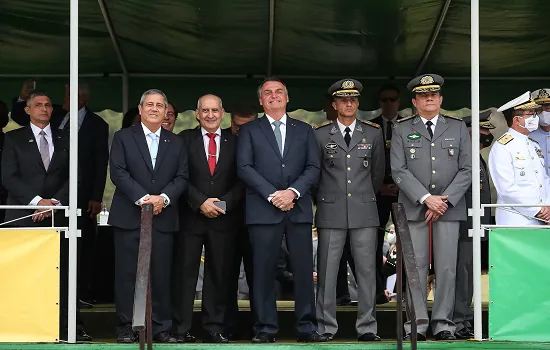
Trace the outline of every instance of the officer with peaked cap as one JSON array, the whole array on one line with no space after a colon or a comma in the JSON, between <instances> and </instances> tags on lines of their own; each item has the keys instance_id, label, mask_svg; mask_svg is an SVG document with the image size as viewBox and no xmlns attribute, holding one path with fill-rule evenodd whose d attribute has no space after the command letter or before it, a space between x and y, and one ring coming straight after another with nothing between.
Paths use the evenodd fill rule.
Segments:
<instances>
[{"instance_id":1,"label":"officer with peaked cap","mask_svg":"<svg viewBox=\"0 0 550 350\"><path fill-rule=\"evenodd\" d=\"M459 240L457 258L456 285L455 302L453 320L456 326L455 336L459 339L468 339L474 337L473 330L473 313L471 307L473 295L473 251L472 240L469 234L469 229L472 228L472 220L470 216L467 216L467 221L460 221ZM489 121L491 110L480 113L479 120L480 142L479 146L480 150L490 146L494 138L490 131L496 127ZM480 195L481 203L486 204L491 204L491 195L486 161L480 156ZM472 208L472 185L465 194L466 208ZM481 218L481 224L489 224L491 212L489 207L484 209L484 214ZM472 126L471 116L466 116L463 119L470 131ZM487 240L486 234L481 240Z\"/></svg>"},{"instance_id":2,"label":"officer with peaked cap","mask_svg":"<svg viewBox=\"0 0 550 350\"><path fill-rule=\"evenodd\" d=\"M547 89L538 89L531 94L531 97L539 106L536 111L539 116L539 128L531 133L529 136L533 139L538 142L544 156L544 165L546 173L550 176L550 89L546 88Z\"/></svg>"},{"instance_id":3,"label":"officer with peaked cap","mask_svg":"<svg viewBox=\"0 0 550 350\"><path fill-rule=\"evenodd\" d=\"M318 266L317 315L319 331L331 341L339 328L336 318L336 287L339 264L348 234L353 258L356 263L355 270L358 287L358 316L356 328L359 341L379 341L375 311L376 281L376 264L375 260L377 233L379 222L375 195L384 180L384 145L380 125L367 121L357 120L357 114L359 103L358 97L362 89L361 83L353 79L343 79L330 86L329 93L333 97L332 107L338 112L337 120L328 121L317 126L315 132L322 155L321 175L316 197L317 207L315 221L318 231Z\"/></svg>"},{"instance_id":4,"label":"officer with peaked cap","mask_svg":"<svg viewBox=\"0 0 550 350\"><path fill-rule=\"evenodd\" d=\"M499 107L498 111L503 113L509 127L508 131L499 138L492 147L489 157L489 170L497 191L497 204L531 204L540 203L540 206L532 207L499 207L496 211L496 224L501 225L543 225L546 221L550 221L550 207L544 205L550 202L550 179L544 169L545 157L538 143L530 137L530 133L538 128L539 118L535 111L540 107L531 97L529 91Z\"/></svg>"},{"instance_id":5,"label":"officer with peaked cap","mask_svg":"<svg viewBox=\"0 0 550 350\"><path fill-rule=\"evenodd\" d=\"M418 111L416 115L399 120L395 129L390 156L392 175L396 184L400 187L399 202L403 203L407 217L420 278L421 292L426 293L429 262L429 221L433 227L433 253L437 284L437 291L432 309L431 326L436 340L454 340L455 325L452 321L454 307L457 249L460 221L466 220L466 206L464 195L471 183L471 144L466 125L461 119L442 115L440 110L443 99L440 92L444 79L436 74L425 74L411 80L407 88L413 93L412 102ZM425 339L429 320L417 320L419 339ZM410 339L410 321L405 324L406 339ZM427 303L423 305L415 305L415 308L427 308Z\"/></svg>"}]
</instances>

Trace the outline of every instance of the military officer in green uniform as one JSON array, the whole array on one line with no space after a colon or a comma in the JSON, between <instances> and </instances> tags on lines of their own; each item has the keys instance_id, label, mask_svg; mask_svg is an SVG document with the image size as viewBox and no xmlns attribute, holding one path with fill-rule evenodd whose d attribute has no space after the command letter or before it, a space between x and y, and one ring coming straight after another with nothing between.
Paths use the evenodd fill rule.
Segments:
<instances>
[{"instance_id":1,"label":"military officer in green uniform","mask_svg":"<svg viewBox=\"0 0 550 350\"><path fill-rule=\"evenodd\" d=\"M358 97L362 89L361 83L353 79L343 79L330 86L329 93L333 97L332 107L338 112L337 120L328 121L316 127L315 133L322 156L321 163L321 176L316 197L317 207L315 221L318 231L318 271L317 314L319 331L331 340L338 329L336 318L336 286L339 265L347 235L349 235L352 254L355 264L358 289L358 316L356 328L359 341L379 341L375 312L376 280L376 251L377 229L379 222L376 201L376 194L383 183L385 164L383 136L379 125L368 121L361 121L356 118L359 105Z\"/></svg>"},{"instance_id":2,"label":"military officer in green uniform","mask_svg":"<svg viewBox=\"0 0 550 350\"><path fill-rule=\"evenodd\" d=\"M471 183L471 144L466 124L461 119L442 115L440 111L443 98L440 91L444 81L441 76L434 74L426 74L411 80L407 87L412 93L412 102L418 111L416 115L399 120L395 129L390 156L392 176L400 189L399 202L403 203L407 217L423 293L428 292L426 287L429 263L429 245L428 224L431 220L433 227L433 259L436 274L437 290L432 310L431 322L421 320L418 325L419 339L425 339L429 323L436 340L454 340L455 325L452 320L454 307L457 252L460 221L466 221L466 205L464 196ZM406 322L405 330L410 339L410 322ZM415 307L428 308L426 303Z\"/></svg>"}]
</instances>

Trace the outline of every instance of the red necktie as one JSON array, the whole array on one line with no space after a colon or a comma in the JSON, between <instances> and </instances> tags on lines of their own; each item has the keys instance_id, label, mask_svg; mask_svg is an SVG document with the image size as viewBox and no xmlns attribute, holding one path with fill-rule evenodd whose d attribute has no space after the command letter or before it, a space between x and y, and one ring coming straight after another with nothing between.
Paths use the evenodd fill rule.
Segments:
<instances>
[{"instance_id":1,"label":"red necktie","mask_svg":"<svg viewBox=\"0 0 550 350\"><path fill-rule=\"evenodd\" d=\"M207 136L211 139L209 140L208 153L208 163L211 175L214 173L216 165L216 159L217 149L215 140L216 134L214 133L207 133Z\"/></svg>"}]
</instances>

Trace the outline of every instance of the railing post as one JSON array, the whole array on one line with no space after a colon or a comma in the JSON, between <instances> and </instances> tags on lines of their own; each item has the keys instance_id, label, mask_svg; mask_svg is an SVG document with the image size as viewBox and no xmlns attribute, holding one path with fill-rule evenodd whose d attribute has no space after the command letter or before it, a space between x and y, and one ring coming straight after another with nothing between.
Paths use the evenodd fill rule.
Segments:
<instances>
[{"instance_id":1,"label":"railing post","mask_svg":"<svg viewBox=\"0 0 550 350\"><path fill-rule=\"evenodd\" d=\"M140 237L138 260L135 287L133 315L133 321L132 326L133 330L139 332L139 337L140 349L144 350L146 342L149 350L152 349L152 310L150 290L150 270L152 239L152 230L153 208L153 204L146 204L142 206L141 216Z\"/></svg>"}]
</instances>

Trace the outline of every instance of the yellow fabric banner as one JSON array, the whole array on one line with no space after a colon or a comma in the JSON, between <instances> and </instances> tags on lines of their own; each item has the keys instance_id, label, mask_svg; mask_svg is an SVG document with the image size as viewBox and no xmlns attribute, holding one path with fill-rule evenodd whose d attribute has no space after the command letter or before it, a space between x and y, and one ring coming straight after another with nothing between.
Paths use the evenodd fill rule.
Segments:
<instances>
[{"instance_id":1,"label":"yellow fabric banner","mask_svg":"<svg viewBox=\"0 0 550 350\"><path fill-rule=\"evenodd\" d=\"M55 230L7 230L0 230L0 342L54 342L58 340L59 326L59 267L60 245L59 233Z\"/></svg>"}]
</instances>

